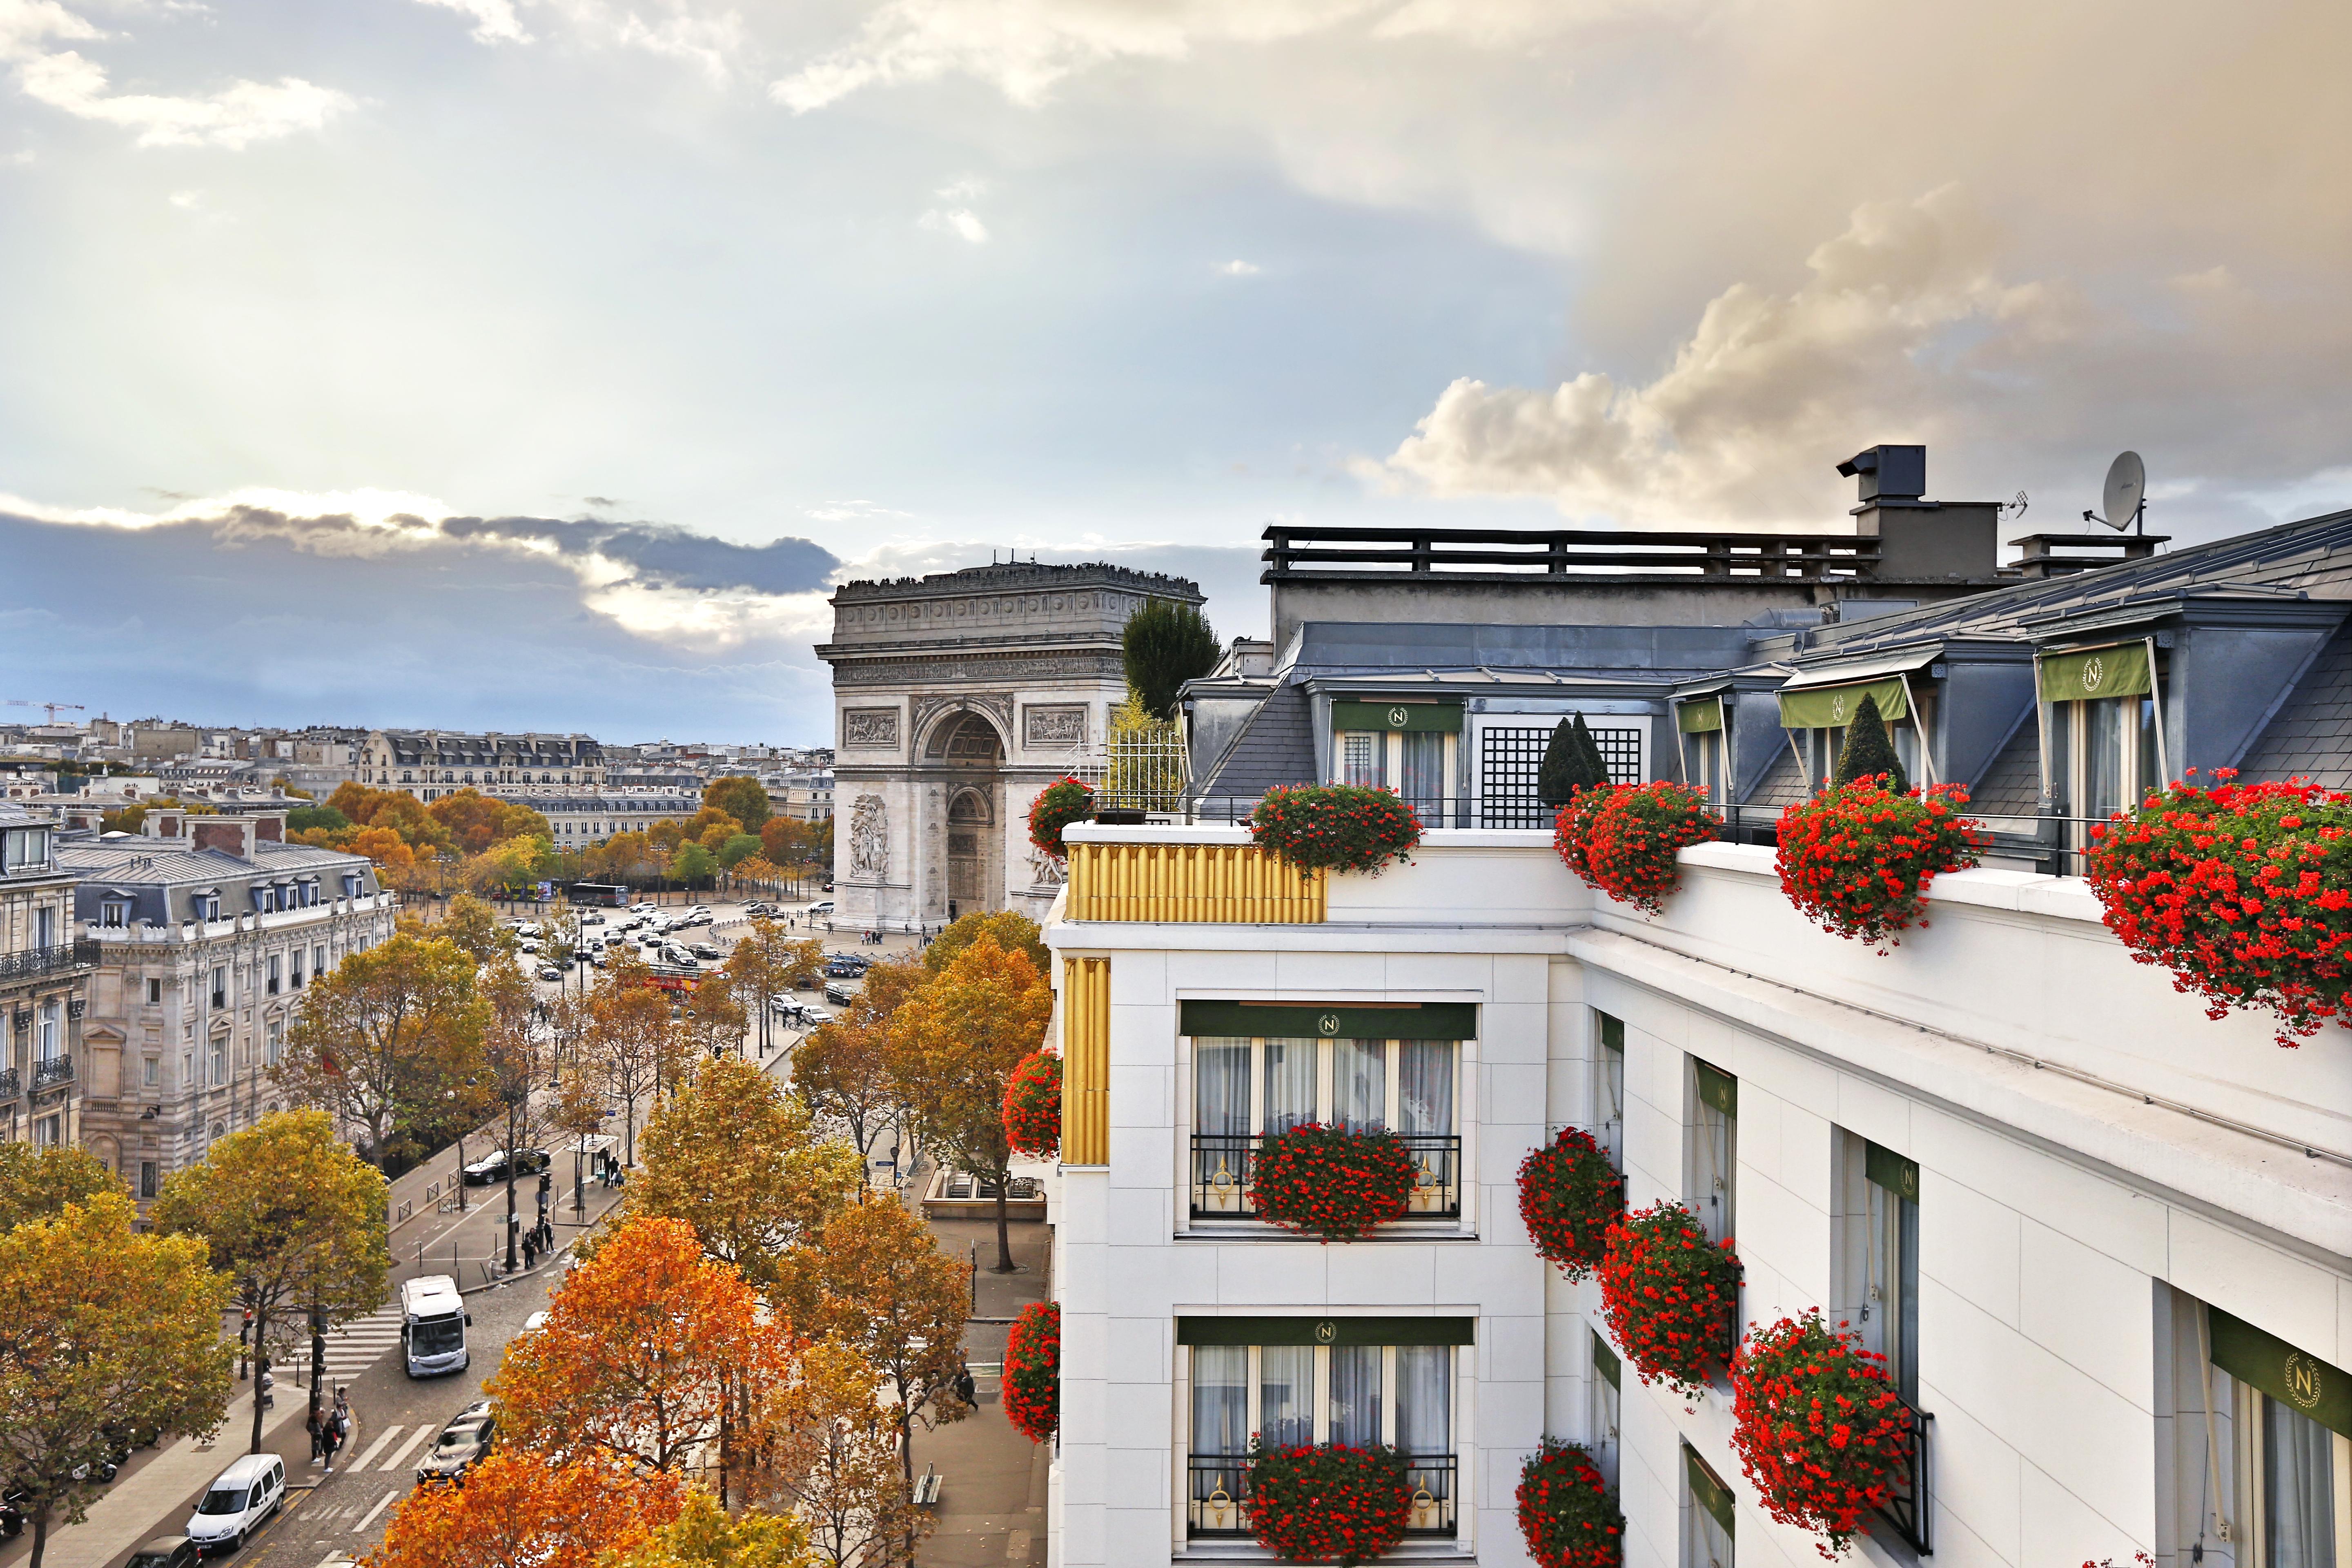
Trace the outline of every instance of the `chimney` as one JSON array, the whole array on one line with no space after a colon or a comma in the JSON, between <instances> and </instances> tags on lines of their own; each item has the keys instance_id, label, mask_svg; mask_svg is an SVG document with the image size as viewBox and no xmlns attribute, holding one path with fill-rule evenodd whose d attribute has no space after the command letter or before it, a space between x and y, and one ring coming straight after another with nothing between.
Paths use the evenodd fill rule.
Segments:
<instances>
[{"instance_id":1,"label":"chimney","mask_svg":"<svg viewBox=\"0 0 2352 1568\"><path fill-rule=\"evenodd\" d=\"M143 832L150 837L168 838L182 837L184 812L177 809L160 810L149 809L142 817L142 822Z\"/></svg>"},{"instance_id":2,"label":"chimney","mask_svg":"<svg viewBox=\"0 0 2352 1568\"><path fill-rule=\"evenodd\" d=\"M194 848L216 850L242 858L250 858L253 849L255 819L247 816L215 816L193 817L188 824Z\"/></svg>"},{"instance_id":3,"label":"chimney","mask_svg":"<svg viewBox=\"0 0 2352 1568\"><path fill-rule=\"evenodd\" d=\"M1858 479L1858 505L1849 510L1861 535L1881 540L1877 581L1883 584L1993 580L1997 574L1998 502L1942 502L1924 500L1926 447L1882 443L1837 465L1840 475Z\"/></svg>"},{"instance_id":4,"label":"chimney","mask_svg":"<svg viewBox=\"0 0 2352 1568\"><path fill-rule=\"evenodd\" d=\"M255 836L258 842L284 843L286 816L286 811L265 811L254 814Z\"/></svg>"}]
</instances>

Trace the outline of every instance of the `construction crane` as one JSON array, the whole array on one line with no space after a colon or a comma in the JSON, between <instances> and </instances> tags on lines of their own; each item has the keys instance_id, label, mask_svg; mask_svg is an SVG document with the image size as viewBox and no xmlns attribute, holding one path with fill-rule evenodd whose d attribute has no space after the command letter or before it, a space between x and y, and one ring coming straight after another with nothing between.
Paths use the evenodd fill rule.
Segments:
<instances>
[{"instance_id":1,"label":"construction crane","mask_svg":"<svg viewBox=\"0 0 2352 1568\"><path fill-rule=\"evenodd\" d=\"M55 726L57 713L62 710L86 711L86 706L80 704L60 703L10 699L4 701L9 705L43 708L47 713L47 724Z\"/></svg>"}]
</instances>

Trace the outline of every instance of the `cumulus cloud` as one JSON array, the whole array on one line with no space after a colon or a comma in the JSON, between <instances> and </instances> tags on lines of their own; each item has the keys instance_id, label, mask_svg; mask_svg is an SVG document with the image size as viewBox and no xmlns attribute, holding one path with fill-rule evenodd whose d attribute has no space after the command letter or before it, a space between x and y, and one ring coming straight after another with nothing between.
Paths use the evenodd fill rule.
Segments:
<instances>
[{"instance_id":1,"label":"cumulus cloud","mask_svg":"<svg viewBox=\"0 0 2352 1568\"><path fill-rule=\"evenodd\" d=\"M531 37L524 28L510 0L419 0L423 4L457 12L472 19L474 25L471 35L476 40L487 43L502 42L528 43Z\"/></svg>"},{"instance_id":2,"label":"cumulus cloud","mask_svg":"<svg viewBox=\"0 0 2352 1568\"><path fill-rule=\"evenodd\" d=\"M87 42L105 38L103 31L55 0L0 0L0 61L13 66L18 86L30 99L70 115L133 131L141 146L215 145L232 149L322 127L331 118L354 106L349 95L289 76L268 83L239 79L206 96L112 92L105 68L75 49L50 47L58 41Z\"/></svg>"},{"instance_id":3,"label":"cumulus cloud","mask_svg":"<svg viewBox=\"0 0 2352 1568\"><path fill-rule=\"evenodd\" d=\"M573 37L595 45L636 50L694 66L715 86L727 86L742 62L755 54L752 38L738 12L730 6L710 7L693 0L646 0L646 7L601 0L537 0ZM516 0L417 0L420 4L458 12L475 19L472 37L486 44L531 42Z\"/></svg>"}]
</instances>

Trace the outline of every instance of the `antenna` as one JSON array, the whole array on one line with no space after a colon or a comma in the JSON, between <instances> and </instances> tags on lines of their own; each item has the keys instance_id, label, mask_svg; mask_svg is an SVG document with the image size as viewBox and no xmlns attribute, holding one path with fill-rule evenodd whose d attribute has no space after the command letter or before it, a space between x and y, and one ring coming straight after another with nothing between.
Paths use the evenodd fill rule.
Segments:
<instances>
[{"instance_id":1,"label":"antenna","mask_svg":"<svg viewBox=\"0 0 2352 1568\"><path fill-rule=\"evenodd\" d=\"M2086 510L2083 516L2086 521L2097 521L2120 532L2129 530L2144 534L2146 473L2143 460L2137 453L2128 450L2120 453L2109 467L2103 490L2104 516Z\"/></svg>"},{"instance_id":2,"label":"antenna","mask_svg":"<svg viewBox=\"0 0 2352 1568\"><path fill-rule=\"evenodd\" d=\"M2012 502L2001 503L2000 510L2006 514L2007 520L2012 521L2021 517L2027 511L2029 503L2027 491L2020 489Z\"/></svg>"}]
</instances>

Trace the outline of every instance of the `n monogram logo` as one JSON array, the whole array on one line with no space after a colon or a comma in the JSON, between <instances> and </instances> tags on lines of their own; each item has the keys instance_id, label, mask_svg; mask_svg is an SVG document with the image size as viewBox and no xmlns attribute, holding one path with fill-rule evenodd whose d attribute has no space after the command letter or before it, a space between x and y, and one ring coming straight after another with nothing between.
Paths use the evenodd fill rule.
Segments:
<instances>
[{"instance_id":1,"label":"n monogram logo","mask_svg":"<svg viewBox=\"0 0 2352 1568\"><path fill-rule=\"evenodd\" d=\"M1326 1013L1318 1020L1318 1031L1322 1037L1328 1038L1336 1037L1341 1024L1336 1014Z\"/></svg>"},{"instance_id":2,"label":"n monogram logo","mask_svg":"<svg viewBox=\"0 0 2352 1568\"><path fill-rule=\"evenodd\" d=\"M2105 671L2103 659L2094 657L2085 662L2082 669L2081 682L2085 692L2095 691L2103 680Z\"/></svg>"},{"instance_id":3,"label":"n monogram logo","mask_svg":"<svg viewBox=\"0 0 2352 1568\"><path fill-rule=\"evenodd\" d=\"M1402 729L1408 721L1408 713L1403 706L1393 706L1389 710L1388 721L1392 729Z\"/></svg>"},{"instance_id":4,"label":"n monogram logo","mask_svg":"<svg viewBox=\"0 0 2352 1568\"><path fill-rule=\"evenodd\" d=\"M1330 1321L1320 1321L1315 1326L1314 1334L1317 1343L1328 1345L1336 1342L1336 1324Z\"/></svg>"},{"instance_id":5,"label":"n monogram logo","mask_svg":"<svg viewBox=\"0 0 2352 1568\"><path fill-rule=\"evenodd\" d=\"M2300 1352L2290 1352L2285 1358L2282 1370L2283 1384L2294 1404L2305 1410L2315 1408L2322 1396L2324 1381L2320 1364Z\"/></svg>"},{"instance_id":6,"label":"n monogram logo","mask_svg":"<svg viewBox=\"0 0 2352 1568\"><path fill-rule=\"evenodd\" d=\"M1843 725L1846 719L1846 697L1841 692L1832 698L1832 716L1836 724Z\"/></svg>"}]
</instances>

